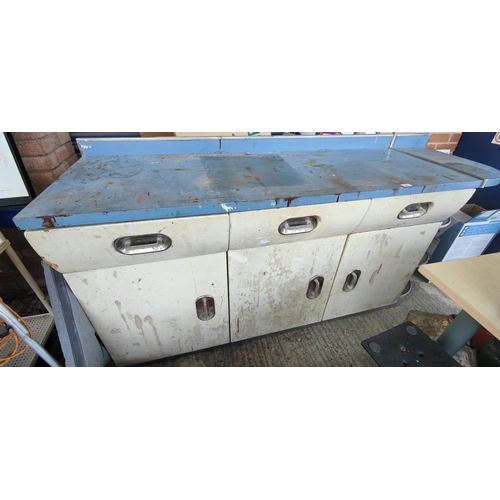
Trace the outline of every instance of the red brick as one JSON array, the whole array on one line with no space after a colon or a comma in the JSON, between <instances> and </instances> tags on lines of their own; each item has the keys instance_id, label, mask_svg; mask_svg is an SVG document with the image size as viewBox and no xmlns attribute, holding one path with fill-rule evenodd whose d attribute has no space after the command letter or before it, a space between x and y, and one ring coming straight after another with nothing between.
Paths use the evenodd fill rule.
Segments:
<instances>
[{"instance_id":1,"label":"red brick","mask_svg":"<svg viewBox=\"0 0 500 500\"><path fill-rule=\"evenodd\" d=\"M40 143L36 140L28 140L24 141L16 142L20 155L24 157L27 156L43 156L45 153Z\"/></svg>"},{"instance_id":2,"label":"red brick","mask_svg":"<svg viewBox=\"0 0 500 500\"><path fill-rule=\"evenodd\" d=\"M45 184L41 185L32 184L35 192L36 196L40 195L49 185Z\"/></svg>"},{"instance_id":3,"label":"red brick","mask_svg":"<svg viewBox=\"0 0 500 500\"><path fill-rule=\"evenodd\" d=\"M458 143L461 137L462 133L454 133L451 138L450 141L451 142L456 142Z\"/></svg>"},{"instance_id":4,"label":"red brick","mask_svg":"<svg viewBox=\"0 0 500 500\"><path fill-rule=\"evenodd\" d=\"M60 145L60 141L57 133L50 133L42 138L34 140L30 140L18 141L16 143L21 156L43 156L48 154L55 150Z\"/></svg>"},{"instance_id":5,"label":"red brick","mask_svg":"<svg viewBox=\"0 0 500 500\"><path fill-rule=\"evenodd\" d=\"M68 156L70 156L76 154L75 151L75 149L72 143L70 142L68 143L66 143L65 146L68 152Z\"/></svg>"},{"instance_id":6,"label":"red brick","mask_svg":"<svg viewBox=\"0 0 500 500\"><path fill-rule=\"evenodd\" d=\"M78 159L78 158L76 154L72 154L67 160L68 163L71 167Z\"/></svg>"},{"instance_id":7,"label":"red brick","mask_svg":"<svg viewBox=\"0 0 500 500\"><path fill-rule=\"evenodd\" d=\"M451 143L447 142L449 143L437 143L434 149L451 149L456 147L456 145L455 143Z\"/></svg>"},{"instance_id":8,"label":"red brick","mask_svg":"<svg viewBox=\"0 0 500 500\"><path fill-rule=\"evenodd\" d=\"M44 156L24 157L23 162L25 167L28 172L42 170L51 170L58 166L60 162L57 157L55 152L53 152Z\"/></svg>"},{"instance_id":9,"label":"red brick","mask_svg":"<svg viewBox=\"0 0 500 500\"><path fill-rule=\"evenodd\" d=\"M59 163L61 163L68 158L69 155L66 146L63 145L56 149L55 153Z\"/></svg>"},{"instance_id":10,"label":"red brick","mask_svg":"<svg viewBox=\"0 0 500 500\"><path fill-rule=\"evenodd\" d=\"M430 149L436 149L436 144L428 143L427 143L426 147Z\"/></svg>"},{"instance_id":11,"label":"red brick","mask_svg":"<svg viewBox=\"0 0 500 500\"><path fill-rule=\"evenodd\" d=\"M64 144L72 140L68 132L58 132L57 135L58 133L59 140L61 144Z\"/></svg>"},{"instance_id":12,"label":"red brick","mask_svg":"<svg viewBox=\"0 0 500 500\"><path fill-rule=\"evenodd\" d=\"M37 140L41 145L44 152L44 154L48 154L53 151L58 147L61 145L58 134L59 133L53 133L43 138Z\"/></svg>"},{"instance_id":13,"label":"red brick","mask_svg":"<svg viewBox=\"0 0 500 500\"><path fill-rule=\"evenodd\" d=\"M29 176L35 186L44 187L43 189L54 182L61 175L70 167L67 161L63 161L59 166L51 170L45 171L33 172L29 172Z\"/></svg>"},{"instance_id":14,"label":"red brick","mask_svg":"<svg viewBox=\"0 0 500 500\"><path fill-rule=\"evenodd\" d=\"M41 138L51 133L47 132L12 132L12 136L16 141L19 140L32 139L32 140L36 139Z\"/></svg>"},{"instance_id":15,"label":"red brick","mask_svg":"<svg viewBox=\"0 0 500 500\"><path fill-rule=\"evenodd\" d=\"M428 142L431 143L443 143L448 142L452 134L450 133L433 133L435 134L431 134L431 135Z\"/></svg>"}]
</instances>

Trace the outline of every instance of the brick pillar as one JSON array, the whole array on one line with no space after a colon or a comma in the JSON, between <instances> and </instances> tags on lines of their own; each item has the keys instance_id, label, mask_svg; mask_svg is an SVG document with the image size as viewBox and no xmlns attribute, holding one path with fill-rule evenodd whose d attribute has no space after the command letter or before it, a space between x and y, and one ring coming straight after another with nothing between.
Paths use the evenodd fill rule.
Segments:
<instances>
[{"instance_id":1,"label":"brick pillar","mask_svg":"<svg viewBox=\"0 0 500 500\"><path fill-rule=\"evenodd\" d=\"M78 160L68 132L13 132L12 134L32 184L37 195L39 194L54 181L72 165Z\"/></svg>"},{"instance_id":2,"label":"brick pillar","mask_svg":"<svg viewBox=\"0 0 500 500\"><path fill-rule=\"evenodd\" d=\"M461 137L462 133L452 133L448 132L446 133L435 133L431 134L427 144L427 148L438 150L450 150L450 154L454 152L459 141Z\"/></svg>"}]
</instances>

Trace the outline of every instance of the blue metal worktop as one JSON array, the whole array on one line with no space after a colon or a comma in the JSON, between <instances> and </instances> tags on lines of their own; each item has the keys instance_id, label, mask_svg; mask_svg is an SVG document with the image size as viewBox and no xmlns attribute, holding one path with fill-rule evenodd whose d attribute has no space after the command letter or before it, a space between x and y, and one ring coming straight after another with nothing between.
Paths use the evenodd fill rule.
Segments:
<instances>
[{"instance_id":1,"label":"blue metal worktop","mask_svg":"<svg viewBox=\"0 0 500 500\"><path fill-rule=\"evenodd\" d=\"M185 139L172 138L150 139L86 139L79 142L84 156L14 218L19 229L39 229L191 216L337 202L421 193L493 186L500 183L500 172L488 166L426 149L428 134L398 136L390 148L392 136L277 137Z\"/></svg>"}]
</instances>

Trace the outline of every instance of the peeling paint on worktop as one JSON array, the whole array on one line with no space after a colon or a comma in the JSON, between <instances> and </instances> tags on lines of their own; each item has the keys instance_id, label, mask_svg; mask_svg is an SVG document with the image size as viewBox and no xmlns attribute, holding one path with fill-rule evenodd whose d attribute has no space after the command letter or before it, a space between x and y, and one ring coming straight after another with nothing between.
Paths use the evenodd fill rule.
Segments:
<instances>
[{"instance_id":1,"label":"peeling paint on worktop","mask_svg":"<svg viewBox=\"0 0 500 500\"><path fill-rule=\"evenodd\" d=\"M80 160L15 217L15 223L21 229L39 229L203 215L346 201L480 187L481 180L399 151L383 149L353 149L268 153L200 155L161 155L86 157Z\"/></svg>"}]
</instances>

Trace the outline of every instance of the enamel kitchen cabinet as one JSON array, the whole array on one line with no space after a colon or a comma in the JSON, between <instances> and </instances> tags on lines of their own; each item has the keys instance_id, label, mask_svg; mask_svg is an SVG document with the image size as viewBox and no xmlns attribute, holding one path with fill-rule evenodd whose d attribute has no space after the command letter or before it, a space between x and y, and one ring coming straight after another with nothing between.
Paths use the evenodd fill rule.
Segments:
<instances>
[{"instance_id":1,"label":"enamel kitchen cabinet","mask_svg":"<svg viewBox=\"0 0 500 500\"><path fill-rule=\"evenodd\" d=\"M470 198L475 190L459 190L440 193L430 193L388 198L373 199L363 220L353 233L348 236L336 277L323 319L325 320L392 304L397 301L411 276L421 260L444 219L448 217L447 213L456 213Z\"/></svg>"},{"instance_id":2,"label":"enamel kitchen cabinet","mask_svg":"<svg viewBox=\"0 0 500 500\"><path fill-rule=\"evenodd\" d=\"M26 232L26 236L31 245L38 250L43 259L62 273L116 364L128 365L211 347L229 342L229 326L226 255L229 233L229 223L226 215L213 215L205 217L145 221Z\"/></svg>"},{"instance_id":3,"label":"enamel kitchen cabinet","mask_svg":"<svg viewBox=\"0 0 500 500\"><path fill-rule=\"evenodd\" d=\"M328 298L347 237L359 225L370 205L370 200L279 209L270 211L231 213L230 248L228 254L228 270L232 341L240 340L321 321Z\"/></svg>"},{"instance_id":4,"label":"enamel kitchen cabinet","mask_svg":"<svg viewBox=\"0 0 500 500\"><path fill-rule=\"evenodd\" d=\"M395 303L442 222L465 204L476 189L500 184L500 172L487 166L425 149L428 134L390 136L279 137L178 139L87 139L78 141L84 156L14 218L39 256L64 276L116 365L127 366L211 347Z\"/></svg>"}]
</instances>

